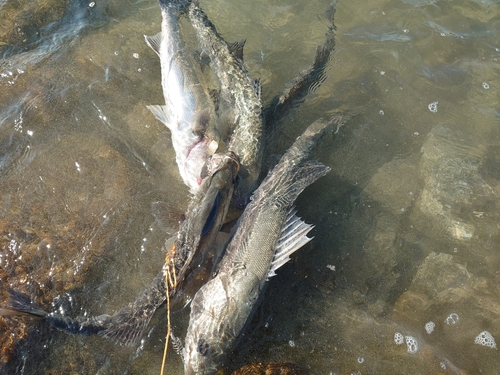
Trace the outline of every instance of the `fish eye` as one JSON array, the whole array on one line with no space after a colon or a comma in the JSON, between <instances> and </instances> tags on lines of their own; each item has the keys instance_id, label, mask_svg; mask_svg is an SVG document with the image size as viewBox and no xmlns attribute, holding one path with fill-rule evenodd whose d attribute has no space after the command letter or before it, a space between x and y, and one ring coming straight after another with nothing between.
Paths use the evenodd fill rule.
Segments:
<instances>
[{"instance_id":1,"label":"fish eye","mask_svg":"<svg viewBox=\"0 0 500 375\"><path fill-rule=\"evenodd\" d=\"M210 345L203 339L201 339L198 344L198 349L199 353L203 356L207 356L210 352Z\"/></svg>"}]
</instances>

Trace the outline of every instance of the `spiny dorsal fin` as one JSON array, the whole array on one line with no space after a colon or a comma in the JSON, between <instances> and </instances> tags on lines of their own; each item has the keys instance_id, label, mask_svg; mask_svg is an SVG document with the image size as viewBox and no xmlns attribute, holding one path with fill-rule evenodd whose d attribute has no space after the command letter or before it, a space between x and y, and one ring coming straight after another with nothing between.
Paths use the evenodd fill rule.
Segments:
<instances>
[{"instance_id":1,"label":"spiny dorsal fin","mask_svg":"<svg viewBox=\"0 0 500 375\"><path fill-rule=\"evenodd\" d=\"M144 35L145 40L149 47L159 56L160 56L161 35L161 32L158 33L152 36L148 36Z\"/></svg>"},{"instance_id":2,"label":"spiny dorsal fin","mask_svg":"<svg viewBox=\"0 0 500 375\"><path fill-rule=\"evenodd\" d=\"M286 221L283 227L281 235L277 242L275 250L275 254L268 276L271 277L275 275L275 271L288 261L291 254L309 242L312 238L306 236L312 229L314 225L307 224L296 215L296 209L292 208L289 213Z\"/></svg>"},{"instance_id":3,"label":"spiny dorsal fin","mask_svg":"<svg viewBox=\"0 0 500 375\"><path fill-rule=\"evenodd\" d=\"M243 41L232 42L234 43L228 43L228 46L231 53L234 57L242 62L243 60L243 51L246 40L241 40Z\"/></svg>"}]
</instances>

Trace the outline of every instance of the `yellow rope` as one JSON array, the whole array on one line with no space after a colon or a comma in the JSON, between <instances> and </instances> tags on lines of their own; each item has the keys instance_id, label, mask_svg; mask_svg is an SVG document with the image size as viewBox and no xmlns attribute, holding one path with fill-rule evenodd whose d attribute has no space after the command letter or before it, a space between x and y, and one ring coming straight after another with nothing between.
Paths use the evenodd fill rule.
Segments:
<instances>
[{"instance_id":1,"label":"yellow rope","mask_svg":"<svg viewBox=\"0 0 500 375\"><path fill-rule=\"evenodd\" d=\"M167 327L166 338L163 355L160 375L164 375L165 366L166 362L166 358L168 349L168 345L170 334L171 327L170 322L170 300L169 296L170 294L169 290L170 290L169 286L171 281L171 275L170 277L169 267L167 267L165 274L166 291L167 311L166 310L167 316Z\"/></svg>"}]
</instances>

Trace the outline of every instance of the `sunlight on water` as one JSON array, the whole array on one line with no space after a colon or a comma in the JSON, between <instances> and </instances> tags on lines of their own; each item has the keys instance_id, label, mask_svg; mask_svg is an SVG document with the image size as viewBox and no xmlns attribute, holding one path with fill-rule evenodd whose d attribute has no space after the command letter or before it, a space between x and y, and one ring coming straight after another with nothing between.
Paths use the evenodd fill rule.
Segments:
<instances>
[{"instance_id":1,"label":"sunlight on water","mask_svg":"<svg viewBox=\"0 0 500 375\"><path fill-rule=\"evenodd\" d=\"M380 0L338 1L336 17L336 47L328 67L326 81L288 116L268 145L266 165L283 153L306 126L318 118L341 113L350 118L345 125L328 133L315 155L333 171L306 190L297 203L299 215L315 226L312 242L294 255L293 260L276 273L245 335L228 360L229 371L253 362L294 362L316 374L496 374L500 365L497 343L500 338L499 268L500 108L498 102L500 46L498 36L500 1ZM0 20L19 24L19 28L0 27L0 273L0 302L7 299L7 286L28 294L48 311L62 311L71 316L111 314L133 300L150 283L163 264L166 233L153 216L152 203L161 201L185 211L190 196L178 173L168 130L145 107L163 103L158 57L145 45L143 36L158 33L162 20L156 0L76 2L67 9L57 1L18 2L0 0ZM328 24L323 17L330 1L199 1L228 43L245 40L245 63L252 77L261 81L265 104L311 63L317 46L323 43ZM121 348L99 337L72 336L29 318L0 319L1 374L159 374L165 335L165 310L159 309L137 348ZM182 301L173 306L173 332L183 340L189 311ZM167 374L183 373L181 358L172 349L168 359ZM25 9L32 10L32 19L22 14Z\"/></svg>"}]
</instances>

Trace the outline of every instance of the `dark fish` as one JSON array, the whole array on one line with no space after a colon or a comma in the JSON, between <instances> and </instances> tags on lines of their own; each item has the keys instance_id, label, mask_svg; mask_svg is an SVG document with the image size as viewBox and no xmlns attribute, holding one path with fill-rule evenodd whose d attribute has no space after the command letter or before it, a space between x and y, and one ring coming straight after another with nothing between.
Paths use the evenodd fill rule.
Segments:
<instances>
[{"instance_id":1,"label":"dark fish","mask_svg":"<svg viewBox=\"0 0 500 375\"><path fill-rule=\"evenodd\" d=\"M230 351L252 312L269 277L274 276L276 270L289 260L290 255L312 239L306 236L312 228L298 217L293 206L298 195L309 185L331 170L322 164L308 159L317 141L324 132L327 124L318 120L308 127L302 136L298 138L260 185L239 220L234 235L228 245L224 256L217 270L216 276L200 288L191 304L190 321L183 352L185 374L214 374L219 368L226 354Z\"/></svg>"},{"instance_id":2,"label":"dark fish","mask_svg":"<svg viewBox=\"0 0 500 375\"><path fill-rule=\"evenodd\" d=\"M167 293L173 297L177 295L183 284L192 278L205 258L207 252L212 248L224 219L231 201L235 181L239 166L237 158L233 153L214 154L207 162L207 175L197 193L191 201L173 246L168 249L167 260L163 270L158 273L150 286L132 303L126 306L112 316L106 314L95 317L80 317L72 318L56 312L48 313L32 303L29 297L15 291L10 291L10 300L7 307L0 309L0 315L27 314L44 319L55 327L74 334L87 335L97 334L124 346L132 346L137 343L157 308L165 302ZM175 279L175 284L167 287L166 278L166 271Z\"/></svg>"},{"instance_id":3,"label":"dark fish","mask_svg":"<svg viewBox=\"0 0 500 375\"><path fill-rule=\"evenodd\" d=\"M241 209L247 202L248 198L257 186L257 182L260 172L262 156L262 132L263 124L261 90L260 83L252 79L245 68L242 59L243 43L228 44L217 31L214 26L199 6L197 1L192 1L189 7L189 19L195 31L202 50L209 54L212 68L220 83L220 96L226 103L227 109L231 108L234 126L227 148L239 156L241 167L235 202Z\"/></svg>"}]
</instances>

